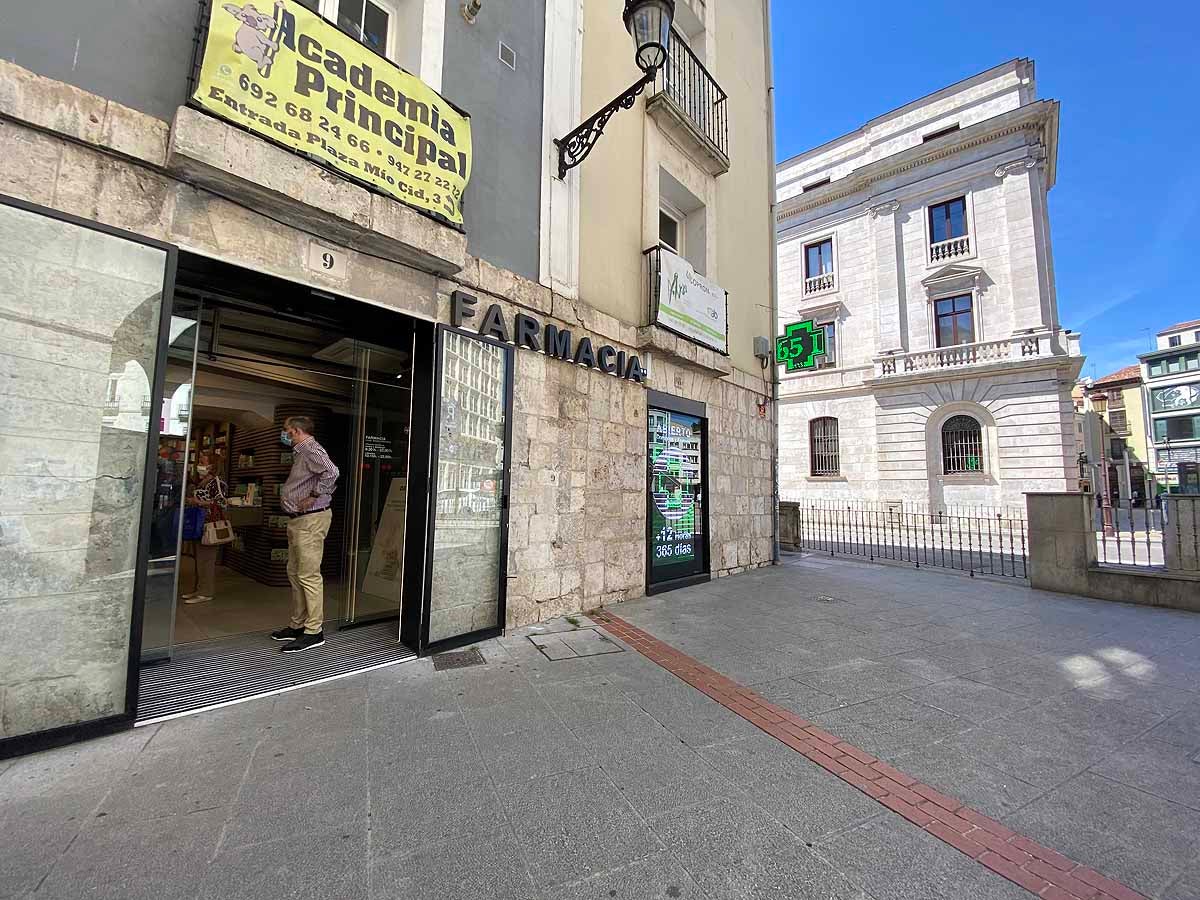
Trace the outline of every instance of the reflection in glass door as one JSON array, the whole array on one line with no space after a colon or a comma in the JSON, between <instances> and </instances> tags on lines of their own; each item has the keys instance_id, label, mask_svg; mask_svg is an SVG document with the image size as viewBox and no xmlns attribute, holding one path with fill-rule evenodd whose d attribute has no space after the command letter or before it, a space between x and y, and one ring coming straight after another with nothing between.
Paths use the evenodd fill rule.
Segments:
<instances>
[{"instance_id":1,"label":"reflection in glass door","mask_svg":"<svg viewBox=\"0 0 1200 900\"><path fill-rule=\"evenodd\" d=\"M349 505L346 535L347 571L349 575L345 621L350 623L398 615L401 607L408 479L409 436L412 407L412 352L393 349L355 341L356 375L353 403L353 445L351 459L355 462L348 481Z\"/></svg>"},{"instance_id":2,"label":"reflection in glass door","mask_svg":"<svg viewBox=\"0 0 1200 900\"><path fill-rule=\"evenodd\" d=\"M143 661L168 658L172 653L177 590L179 551L184 518L189 437L199 326L201 316L200 301L176 296L169 329L170 341L162 396L151 399L150 414L159 416L159 437L155 470L156 480L152 505L141 656Z\"/></svg>"},{"instance_id":3,"label":"reflection in glass door","mask_svg":"<svg viewBox=\"0 0 1200 900\"><path fill-rule=\"evenodd\" d=\"M510 442L513 350L508 346L442 327L440 337L432 476L431 552L427 558L430 606L424 625L424 646L476 638L501 627L504 615L504 561L507 550L508 455Z\"/></svg>"}]
</instances>

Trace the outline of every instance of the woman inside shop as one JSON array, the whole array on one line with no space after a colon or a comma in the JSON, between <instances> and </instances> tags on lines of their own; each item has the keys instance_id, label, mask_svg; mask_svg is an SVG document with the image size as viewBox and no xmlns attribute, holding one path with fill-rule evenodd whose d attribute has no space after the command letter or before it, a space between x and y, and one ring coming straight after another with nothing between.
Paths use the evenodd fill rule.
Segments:
<instances>
[{"instance_id":1,"label":"woman inside shop","mask_svg":"<svg viewBox=\"0 0 1200 900\"><path fill-rule=\"evenodd\" d=\"M201 453L198 458L196 469L197 478L187 501L189 506L198 507L205 510L205 523L224 518L227 485L217 476L208 454ZM202 539L194 541L196 572L196 586L194 591L184 594L182 598L185 604L197 604L213 600L215 592L216 561L220 545L206 542Z\"/></svg>"}]
</instances>

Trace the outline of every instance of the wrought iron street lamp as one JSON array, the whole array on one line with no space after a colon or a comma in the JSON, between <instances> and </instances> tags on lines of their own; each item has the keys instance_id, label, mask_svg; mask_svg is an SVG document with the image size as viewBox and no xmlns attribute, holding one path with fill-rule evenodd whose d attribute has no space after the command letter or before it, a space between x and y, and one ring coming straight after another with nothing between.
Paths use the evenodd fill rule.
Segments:
<instances>
[{"instance_id":1,"label":"wrought iron street lamp","mask_svg":"<svg viewBox=\"0 0 1200 900\"><path fill-rule=\"evenodd\" d=\"M655 78L658 71L667 62L670 33L675 10L675 0L626 0L623 15L625 26L635 43L635 60L644 75L622 94L606 105L561 139L555 140L559 158L558 177L562 180L570 169L582 163L601 136L609 120L618 110L631 108L636 99Z\"/></svg>"}]
</instances>

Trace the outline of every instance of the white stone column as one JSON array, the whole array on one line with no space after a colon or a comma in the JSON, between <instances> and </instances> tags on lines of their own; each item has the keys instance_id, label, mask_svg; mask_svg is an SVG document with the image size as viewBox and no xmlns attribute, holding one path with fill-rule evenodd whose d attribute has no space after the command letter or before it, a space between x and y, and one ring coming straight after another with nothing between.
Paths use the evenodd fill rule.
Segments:
<instances>
[{"instance_id":1,"label":"white stone column","mask_svg":"<svg viewBox=\"0 0 1200 900\"><path fill-rule=\"evenodd\" d=\"M1032 329L1044 329L1052 327L1055 317L1044 256L1048 251L1048 222L1038 174L1034 169L1042 163L1037 157L1031 156L999 166L994 174L1003 181L1003 199L1008 230L1007 238L1009 254L1009 279L1012 301L1013 334Z\"/></svg>"},{"instance_id":2,"label":"white stone column","mask_svg":"<svg viewBox=\"0 0 1200 900\"><path fill-rule=\"evenodd\" d=\"M906 300L902 244L897 226L896 215L900 207L899 201L893 200L869 208L869 225L874 264L877 322L877 354L893 351L904 351L908 343L904 307Z\"/></svg>"}]
</instances>

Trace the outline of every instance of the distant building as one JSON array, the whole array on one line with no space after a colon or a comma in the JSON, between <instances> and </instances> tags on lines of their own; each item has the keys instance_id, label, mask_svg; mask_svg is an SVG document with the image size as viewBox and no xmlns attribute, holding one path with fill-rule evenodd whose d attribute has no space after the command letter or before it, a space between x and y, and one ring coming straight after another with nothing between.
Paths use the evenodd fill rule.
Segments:
<instances>
[{"instance_id":1,"label":"distant building","mask_svg":"<svg viewBox=\"0 0 1200 900\"><path fill-rule=\"evenodd\" d=\"M1092 382L1085 390L1091 417L1089 424L1091 443L1088 453L1094 491L1099 492L1104 484L1102 462L1108 465L1108 485L1112 501L1134 499L1139 501L1145 498L1149 442L1145 421L1140 364L1132 364ZM1097 403L1096 397L1104 397L1103 402Z\"/></svg>"},{"instance_id":2,"label":"distant building","mask_svg":"<svg viewBox=\"0 0 1200 900\"><path fill-rule=\"evenodd\" d=\"M903 500L943 508L959 505L1024 505L1023 492L1072 490L1079 482L1071 390L1082 366L1077 334L1063 328L1058 318L1046 196L1055 182L1059 103L1036 98L1033 62L1017 58L868 121L861 128L777 165L777 241L781 317L778 333L789 323L810 319L824 330L826 351L814 369L783 375L779 415L781 495L789 499Z\"/></svg>"},{"instance_id":3,"label":"distant building","mask_svg":"<svg viewBox=\"0 0 1200 900\"><path fill-rule=\"evenodd\" d=\"M1146 418L1151 440L1151 468L1160 482L1173 489L1179 488L1182 471L1184 488L1200 492L1200 478L1196 475L1200 462L1200 318L1178 324L1158 332L1156 339L1156 350L1139 356L1145 389Z\"/></svg>"}]
</instances>

